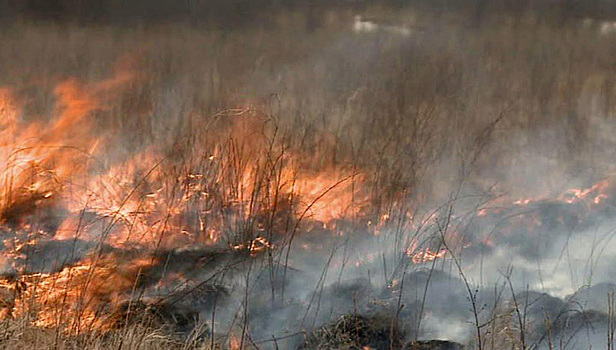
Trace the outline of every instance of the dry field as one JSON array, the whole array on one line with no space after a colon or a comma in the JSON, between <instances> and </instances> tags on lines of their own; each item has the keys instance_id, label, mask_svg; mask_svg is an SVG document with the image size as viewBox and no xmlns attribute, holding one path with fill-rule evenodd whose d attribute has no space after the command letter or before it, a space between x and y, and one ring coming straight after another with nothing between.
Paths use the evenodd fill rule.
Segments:
<instances>
[{"instance_id":1,"label":"dry field","mask_svg":"<svg viewBox=\"0 0 616 350\"><path fill-rule=\"evenodd\" d=\"M230 27L175 20L92 24L24 19L0 22L0 273L0 348L7 349L330 349L438 349L437 344L416 341L440 339L460 342L470 349L560 349L613 348L613 318L616 198L613 160L616 155L616 26L609 19L574 16L559 21L529 12L483 13L406 7L339 7L308 14L300 8L274 12L267 19Z\"/></svg>"}]
</instances>

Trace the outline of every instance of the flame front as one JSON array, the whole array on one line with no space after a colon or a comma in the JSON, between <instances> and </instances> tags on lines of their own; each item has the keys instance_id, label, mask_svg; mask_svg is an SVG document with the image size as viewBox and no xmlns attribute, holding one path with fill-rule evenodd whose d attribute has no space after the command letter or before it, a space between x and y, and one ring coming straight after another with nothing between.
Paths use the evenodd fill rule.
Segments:
<instances>
[{"instance_id":1,"label":"flame front","mask_svg":"<svg viewBox=\"0 0 616 350\"><path fill-rule=\"evenodd\" d=\"M536 213L515 216L514 223L494 236L457 227L455 232L447 232L447 250L443 245L443 227L431 223L443 219L432 213L420 221L405 197L386 208L376 205L370 194L373 179L364 171L349 163L317 163L318 156L292 147L272 130L271 121L258 105L250 103L216 113L216 120L228 118L216 128L196 131L189 152L176 152L169 144L151 142L124 154L116 149L123 136L100 131L106 110L139 75L122 71L115 77L98 83L84 84L72 79L59 84L54 91L56 102L53 116L36 118L48 122L33 122L26 116L18 92L0 88L0 223L3 237L6 279L1 283L4 315L8 317L26 316L38 326L61 327L71 333L114 326L113 314L135 299L135 293L155 299L183 282L180 275L156 270L166 264L159 253L201 247L218 247L250 259L290 244L301 229L335 240L350 235L371 234L377 236L384 232L400 230L421 233L431 226L433 235L441 234L439 244L418 236L396 245L397 253L412 264L426 264L479 245L490 246L504 242L509 231L524 225L531 232L545 223ZM482 223L498 219L508 210L531 207L548 202L592 212L610 205L613 186L606 179L588 188L567 190L551 199L530 198L513 201L499 198L476 210L473 219ZM44 272L34 271L25 264L32 248L59 243L74 247L86 247L86 253L73 249L66 258ZM307 239L299 244L306 251L323 249L327 242L311 242ZM378 261L374 251L357 258L356 266ZM148 285L140 281L148 274Z\"/></svg>"},{"instance_id":2,"label":"flame front","mask_svg":"<svg viewBox=\"0 0 616 350\"><path fill-rule=\"evenodd\" d=\"M274 249L278 240L284 241L302 221L319 222L325 225L358 214L365 206L368 198L358 190L363 177L357 174L345 175L346 171L334 166L313 170L301 169L303 154L282 153L283 145L269 146L266 153L267 138L246 137L249 129L262 122L260 114L250 107L238 109L234 116L241 119L218 131L217 140L226 140L211 147L202 144L203 153L179 160L169 155L164 147L149 146L131 154L109 158L120 137L100 131L101 116L137 75L122 71L109 80L91 84L70 80L60 83L54 91L56 106L54 113L46 122L33 122L26 118L18 94L8 89L0 89L0 186L0 223L5 233L4 244L8 275L2 287L7 293L4 304L8 317L28 316L38 326L60 326L70 332L109 327L108 316L132 298L140 275L160 262L154 256L158 251L185 247L214 246L228 247L236 251L249 251L251 256ZM68 245L89 244L88 254L61 262L48 273L32 272L18 261L27 261L30 248L58 242ZM109 254L107 248L137 252L137 257L129 258ZM271 164L272 152L279 152L277 163ZM250 141L248 147L234 141L243 138Z\"/></svg>"}]
</instances>

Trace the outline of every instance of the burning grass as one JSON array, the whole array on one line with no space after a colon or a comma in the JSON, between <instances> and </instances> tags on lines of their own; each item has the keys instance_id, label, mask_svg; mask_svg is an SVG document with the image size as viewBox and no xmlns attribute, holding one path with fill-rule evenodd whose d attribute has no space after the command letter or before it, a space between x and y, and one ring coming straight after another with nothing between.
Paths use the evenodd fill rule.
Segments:
<instances>
[{"instance_id":1,"label":"burning grass","mask_svg":"<svg viewBox=\"0 0 616 350\"><path fill-rule=\"evenodd\" d=\"M240 29L227 34L178 24L129 29L71 27L67 37L62 28L17 24L1 35L0 59L10 68L0 67L0 225L2 248L0 295L2 347L107 348L256 348L271 346L317 348L431 348L424 336L465 341L478 348L525 348L532 341L542 345L554 336L573 337L555 313L544 328L529 326L525 317L540 322L531 302L512 285L513 273L489 272L499 280L483 283L484 269L498 268L504 251L520 260L524 273L541 275L533 286L560 295L564 309L573 309L566 293L576 289L557 280L563 258L572 266L578 261L566 244L546 279L541 265L555 243L584 236L616 217L611 164L592 164L596 158L612 159L612 98L613 48L582 26L559 27L525 18L470 28L454 15L452 23L426 21L436 39L417 33L407 37L359 36L347 29L324 27L310 33L281 19L282 32L262 27L257 35ZM602 254L597 245L610 246L611 232L593 236L594 248L578 250L591 256L580 282L591 284ZM602 325L612 321L599 310L581 310L565 320L584 325L585 316ZM591 164L595 170L574 184L563 181ZM546 336L524 335L528 329L543 329ZM487 293L491 282L499 292ZM508 287L513 298L502 297Z\"/></svg>"}]
</instances>

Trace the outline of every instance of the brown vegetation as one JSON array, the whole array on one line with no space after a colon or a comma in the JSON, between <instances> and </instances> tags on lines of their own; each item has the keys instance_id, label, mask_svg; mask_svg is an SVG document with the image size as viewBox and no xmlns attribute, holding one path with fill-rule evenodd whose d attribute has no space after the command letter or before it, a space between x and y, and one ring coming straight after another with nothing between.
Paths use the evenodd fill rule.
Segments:
<instances>
[{"instance_id":1,"label":"brown vegetation","mask_svg":"<svg viewBox=\"0 0 616 350\"><path fill-rule=\"evenodd\" d=\"M527 348L525 311L510 282L514 305L493 309L485 321L478 315L484 311L457 258L464 246L450 227L454 201L471 194L487 202L510 190L521 196L559 193L573 174L584 173L584 187L612 172L615 146L612 119L616 92L616 41L581 20L597 11L595 7L576 17L561 10L561 21L525 8L487 15L464 8L441 15L426 5L398 10L397 16L410 18L411 36L352 33L353 9L323 7L308 16L296 9L274 12L264 21L254 20L227 31L225 26L174 21L84 25L80 21L8 21L0 35L0 182L0 227L7 259L2 304L6 319L0 326L0 348L127 349L257 348L260 340L251 338L251 310L297 306L284 294L291 274L304 272L290 268L289 260L299 249L318 251L325 264L308 303L302 305L301 335L315 329L332 257L344 250L341 277L347 261L345 235L377 237L386 230L394 243L375 256L382 261L387 304L387 321L356 315L342 317L330 327L318 328L303 343L309 348L427 348L417 340L435 260L449 255L466 285L475 316L476 348ZM231 275L245 291L228 333L220 334L211 328L217 315L218 275ZM412 320L402 302L404 280L414 264L433 264ZM166 309L170 305L197 294L205 299L210 319ZM35 259L54 240L72 245L62 262ZM252 278L266 270L267 282L254 305L249 305ZM383 7L358 6L355 10L387 17L391 12ZM433 234L422 236L425 225L436 225ZM196 327L188 331L168 328L170 324Z\"/></svg>"}]
</instances>

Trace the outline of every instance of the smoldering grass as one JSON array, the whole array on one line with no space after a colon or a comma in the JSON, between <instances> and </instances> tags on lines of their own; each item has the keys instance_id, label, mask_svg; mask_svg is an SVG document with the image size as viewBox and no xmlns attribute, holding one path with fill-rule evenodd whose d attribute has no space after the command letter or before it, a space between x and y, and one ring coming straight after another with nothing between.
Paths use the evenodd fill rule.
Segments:
<instances>
[{"instance_id":1,"label":"smoldering grass","mask_svg":"<svg viewBox=\"0 0 616 350\"><path fill-rule=\"evenodd\" d=\"M570 145L558 157L566 167L582 167L589 163L583 145L595 136L609 143L610 139L586 123L585 94L599 92L606 112L613 106L610 80L601 78L613 72L613 47L602 47L588 32L536 23L514 26L485 22L482 29L463 28L447 35L447 28L436 28L437 42L418 37L406 42L359 39L346 32L325 28L310 35L288 20L285 29L275 33L264 29L257 35L241 30L229 33L201 30L174 24L162 32L156 28L132 28L119 35L111 28L75 28L70 41L56 27L19 24L8 34L0 34L7 49L1 82L19 86L20 94L32 97L25 114L46 114L53 106L47 90L59 76L73 75L91 81L107 75L118 58L128 52L145 78L137 81L109 109L92 114L98 127L119 132L117 158L106 162L123 162L127 153L160 142L165 162L155 168L168 175L161 218L148 230L158 239L149 247L151 255L164 254L167 242L178 233L170 231L173 210L185 209L179 201L185 185L175 181L182 176L201 175L194 182L206 190L209 198L195 198L198 213L185 220L191 228L181 234L202 244L209 228L215 228L225 249L236 246L252 269L262 262L251 259L249 249L261 235L277 246L266 249L271 302L288 303L288 286L276 284L279 278L287 280L290 254L310 217L310 209L342 185L352 181L353 207L357 206L356 187L369 187L369 213L352 212L352 227L356 231L367 231L364 219L374 225L386 213L393 224L394 245L380 247L379 262L383 267L382 285L391 286L396 278L402 278L391 332L397 325L403 298L404 278L412 269L406 251L413 241L430 242L431 220L407 216L446 201L455 168L447 165L463 159L463 175L478 188L497 179L507 183L516 181L498 172L513 160L499 155L533 142L536 129L567 129L565 137L553 143ZM142 191L160 179L150 179L145 168L124 194L101 233L96 258L87 277L76 318L90 305L85 292L98 268L104 242L115 225L126 223L130 226L127 244L131 241L140 217L149 215ZM198 346L195 339L182 344L153 330L125 325L121 339L107 343L119 348ZM331 166L339 173L333 184L307 203L301 203L302 194L286 190L294 188L301 170L321 170ZM464 279L472 305L478 348L488 348L473 291L451 244L447 225L435 225L459 275ZM255 346L249 330L251 281L260 271L246 276L237 322L241 328L240 347ZM314 328L332 257L320 273L302 322ZM22 335L35 331L36 345L49 345L44 332L11 320L6 323L8 339L28 341ZM246 107L241 103L258 104L258 98L274 91L280 96L278 109ZM130 283L129 302L139 302L143 294L141 270ZM229 125L258 116L250 133L232 134ZM9 71L18 64L40 73L43 81L31 85L19 70ZM292 166L285 160L296 152L307 159L287 177L282 175ZM136 212L123 217L119 209L137 197L140 203ZM222 305L212 310L209 348L216 345L214 325ZM70 348L71 340L56 330L52 346ZM352 342L358 342L358 314L344 327L355 325ZM355 45L374 55L360 56L345 49ZM179 288L212 280L187 278ZM493 341L498 333L494 311L490 316ZM75 240L81 233L85 208L80 212ZM516 311L520 330L524 332L523 308ZM61 309L58 324L70 319L69 311ZM88 346L99 346L108 340L89 339ZM360 184L355 175L360 172L368 178L367 184ZM423 300L428 293L431 275L423 288ZM220 276L233 268L230 263L220 269ZM505 109L508 118L492 118ZM276 347L283 337L272 334ZM338 281L342 278L346 263L341 266ZM422 310L417 323L417 332L421 328ZM252 173L247 182L241 177L247 172ZM169 274L165 261L162 276ZM307 316L314 307L314 320ZM438 265L433 259L430 272ZM83 330L75 324L68 328ZM502 41L500 35L512 37Z\"/></svg>"}]
</instances>

